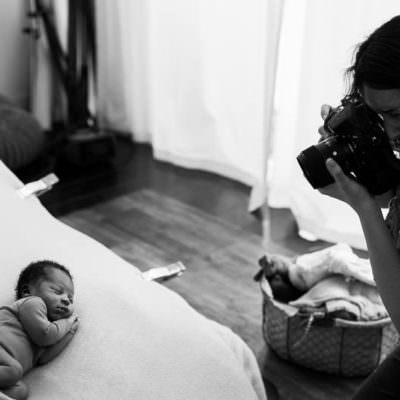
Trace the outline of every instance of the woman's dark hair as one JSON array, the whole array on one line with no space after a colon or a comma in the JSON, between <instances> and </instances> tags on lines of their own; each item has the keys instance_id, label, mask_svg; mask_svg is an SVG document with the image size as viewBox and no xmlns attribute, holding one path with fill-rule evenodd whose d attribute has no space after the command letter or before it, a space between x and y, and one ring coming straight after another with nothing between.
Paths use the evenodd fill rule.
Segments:
<instances>
[{"instance_id":1,"label":"woman's dark hair","mask_svg":"<svg viewBox=\"0 0 400 400\"><path fill-rule=\"evenodd\" d=\"M48 260L42 260L40 261L32 262L25 268L21 272L19 276L15 290L16 295L16 299L22 298L24 294L23 292L27 285L34 283L38 280L42 278L47 278L48 276L49 269L57 269L67 274L72 281L72 276L66 267L56 262Z\"/></svg>"},{"instance_id":2,"label":"woman's dark hair","mask_svg":"<svg viewBox=\"0 0 400 400\"><path fill-rule=\"evenodd\" d=\"M375 89L393 89L400 88L400 15L386 22L378 28L363 42L356 47L353 61L353 65L346 70L346 75L349 80L349 89L346 97L350 100L359 99L362 93L363 87L365 85Z\"/></svg>"}]
</instances>

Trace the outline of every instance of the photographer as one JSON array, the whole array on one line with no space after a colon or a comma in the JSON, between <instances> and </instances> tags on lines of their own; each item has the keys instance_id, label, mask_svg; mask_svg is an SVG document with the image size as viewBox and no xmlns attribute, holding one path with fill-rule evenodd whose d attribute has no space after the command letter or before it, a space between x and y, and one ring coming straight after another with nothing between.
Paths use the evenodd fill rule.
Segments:
<instances>
[{"instance_id":1,"label":"photographer","mask_svg":"<svg viewBox=\"0 0 400 400\"><path fill-rule=\"evenodd\" d=\"M319 189L321 193L341 200L349 204L358 214L367 243L370 260L377 285L384 303L396 328L400 331L400 187L395 188L386 196L372 196L366 188L344 173L338 163L330 158L326 162L326 167L334 179L334 183ZM360 100L381 117L385 131L394 150L400 149L400 16L396 16L377 29L358 47L353 64L347 71L351 80L351 86L347 98ZM400 399L400 345L377 369L363 384L355 399ZM320 113L324 119L330 113L330 106L323 105ZM385 222L381 210L381 206L390 208ZM326 137L327 133L324 129L320 128L321 137Z\"/></svg>"}]
</instances>

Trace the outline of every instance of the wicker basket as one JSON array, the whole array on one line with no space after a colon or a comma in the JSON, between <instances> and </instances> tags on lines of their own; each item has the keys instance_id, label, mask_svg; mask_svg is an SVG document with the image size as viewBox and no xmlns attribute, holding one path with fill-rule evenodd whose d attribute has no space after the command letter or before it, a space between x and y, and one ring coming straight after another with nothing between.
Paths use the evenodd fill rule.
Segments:
<instances>
[{"instance_id":1,"label":"wicker basket","mask_svg":"<svg viewBox=\"0 0 400 400\"><path fill-rule=\"evenodd\" d=\"M260 284L263 295L263 335L265 340L276 353L282 358L303 366L316 370L347 377L366 376L370 374L398 343L398 335L394 326L389 318L368 322L358 322L341 319L329 319L324 315L315 314L309 315L301 315L298 309L287 304L279 302L273 299L272 291L267 279L263 275L260 280Z\"/></svg>"}]
</instances>

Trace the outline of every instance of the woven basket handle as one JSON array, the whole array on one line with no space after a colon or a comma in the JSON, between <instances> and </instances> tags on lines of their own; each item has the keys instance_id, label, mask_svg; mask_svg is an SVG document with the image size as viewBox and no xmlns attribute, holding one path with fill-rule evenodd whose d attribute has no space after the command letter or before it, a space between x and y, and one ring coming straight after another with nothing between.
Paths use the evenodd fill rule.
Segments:
<instances>
[{"instance_id":1,"label":"woven basket handle","mask_svg":"<svg viewBox=\"0 0 400 400\"><path fill-rule=\"evenodd\" d=\"M313 323L315 319L314 315L312 314L310 314L307 320L306 326L304 331L301 337L292 345L293 347L294 348L300 345L306 338L311 329Z\"/></svg>"}]
</instances>

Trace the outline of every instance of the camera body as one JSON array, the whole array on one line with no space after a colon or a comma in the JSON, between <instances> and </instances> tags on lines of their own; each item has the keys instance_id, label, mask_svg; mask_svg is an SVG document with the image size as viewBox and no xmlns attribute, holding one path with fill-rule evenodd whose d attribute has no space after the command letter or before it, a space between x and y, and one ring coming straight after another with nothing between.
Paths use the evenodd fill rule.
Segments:
<instances>
[{"instance_id":1,"label":"camera body","mask_svg":"<svg viewBox=\"0 0 400 400\"><path fill-rule=\"evenodd\" d=\"M328 133L328 137L317 144L309 147L301 152L296 158L306 178L314 189L330 185L334 180L326 168L325 163L326 159L332 158L340 165L345 174L351 177L366 188L373 195L382 194L395 187L400 183L400 162L392 148L383 127L381 118L365 104L361 102L349 102L332 110L325 120L324 127Z\"/></svg>"}]
</instances>

